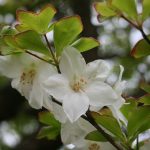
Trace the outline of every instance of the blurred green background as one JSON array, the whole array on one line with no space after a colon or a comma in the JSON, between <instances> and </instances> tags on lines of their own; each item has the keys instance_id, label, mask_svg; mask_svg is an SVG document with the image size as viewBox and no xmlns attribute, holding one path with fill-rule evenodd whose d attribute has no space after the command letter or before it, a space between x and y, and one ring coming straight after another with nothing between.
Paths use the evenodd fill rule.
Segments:
<instances>
[{"instance_id":1,"label":"blurred green background","mask_svg":"<svg viewBox=\"0 0 150 150\"><path fill-rule=\"evenodd\" d=\"M57 13L55 16L54 21L66 16L77 14L81 16L84 27L84 31L82 32L82 36L90 36L95 38L99 40L101 44L100 47L89 51L83 54L87 62L89 62L99 58L107 60L114 67L114 71L108 79L109 84L113 84L117 80L117 76L119 72L119 68L118 65L121 64L124 66L125 70L123 77L123 79L127 80L126 88L124 92L125 97L131 96L138 97L142 95L143 91L139 90L139 83L145 79L148 83L150 80L150 57L139 59L135 59L129 55L132 48L137 41L142 38L140 32L130 26L127 22L122 19L114 18L105 21L100 19L100 22L97 21L97 15L93 7L94 0L0 0L0 29L5 25L15 25L16 21L16 10L21 9L33 11L37 11L46 4L50 3L57 9ZM26 100L15 90L11 88L11 81L2 76L0 78L0 150L56 150L60 148L62 144L59 137L54 141L49 141L46 139L39 140L35 138L39 130L42 125L38 121L38 115L39 111L30 108ZM150 30L150 20L147 20L144 24L144 28L146 33L148 34ZM49 39L52 39L52 33L49 34ZM138 2L138 10L141 7Z\"/></svg>"}]
</instances>

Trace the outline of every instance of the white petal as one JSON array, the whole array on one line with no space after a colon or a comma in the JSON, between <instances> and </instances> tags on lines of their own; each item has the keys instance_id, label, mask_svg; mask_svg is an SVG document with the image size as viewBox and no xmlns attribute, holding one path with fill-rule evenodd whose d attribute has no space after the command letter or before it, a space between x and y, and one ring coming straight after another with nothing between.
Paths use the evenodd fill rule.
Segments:
<instances>
[{"instance_id":1,"label":"white petal","mask_svg":"<svg viewBox=\"0 0 150 150\"><path fill-rule=\"evenodd\" d=\"M11 83L12 88L14 88L18 91L19 91L22 96L24 96L28 101L30 97L30 93L32 90L32 85L29 84L23 85L22 84L20 81L20 76L19 78L13 79Z\"/></svg>"},{"instance_id":2,"label":"white petal","mask_svg":"<svg viewBox=\"0 0 150 150\"><path fill-rule=\"evenodd\" d=\"M95 130L95 127L92 126L94 125L92 125L87 121L82 118L79 118L78 120L78 124L81 129L87 134Z\"/></svg>"},{"instance_id":3,"label":"white petal","mask_svg":"<svg viewBox=\"0 0 150 150\"><path fill-rule=\"evenodd\" d=\"M73 93L70 93L64 97L63 103L63 107L66 114L71 122L73 122L77 120L81 115L85 114L85 113L87 110L89 106L89 100L87 96L83 93L79 92L81 93L71 92Z\"/></svg>"},{"instance_id":4,"label":"white petal","mask_svg":"<svg viewBox=\"0 0 150 150\"><path fill-rule=\"evenodd\" d=\"M84 76L85 71L86 67L86 64L84 59L78 50L72 47L68 47L66 48L65 48L62 54L60 61L60 67L61 73L65 76L70 80L72 80L74 76Z\"/></svg>"},{"instance_id":5,"label":"white petal","mask_svg":"<svg viewBox=\"0 0 150 150\"><path fill-rule=\"evenodd\" d=\"M116 119L120 122L119 120L122 120L126 125L127 123L127 121L123 115L120 110L121 106L125 103L125 101L120 95L120 99L119 97L118 100L112 105L108 107L111 109L111 110L114 116L115 118L116 116Z\"/></svg>"},{"instance_id":6,"label":"white petal","mask_svg":"<svg viewBox=\"0 0 150 150\"><path fill-rule=\"evenodd\" d=\"M31 107L36 108L34 109L38 109L42 108L43 104L43 100L44 96L43 93L43 89L42 89L40 84L36 81L34 81L32 91L30 91L30 96L28 100Z\"/></svg>"},{"instance_id":7,"label":"white petal","mask_svg":"<svg viewBox=\"0 0 150 150\"><path fill-rule=\"evenodd\" d=\"M86 94L87 94L90 100L90 105L97 106L104 106L113 104L117 99L118 97L112 88L112 87L107 84L103 82L99 81L95 80L97 81L93 81L90 83L89 84L85 90L86 90Z\"/></svg>"},{"instance_id":8,"label":"white petal","mask_svg":"<svg viewBox=\"0 0 150 150\"><path fill-rule=\"evenodd\" d=\"M41 83L43 80L49 79L47 78L53 75L58 73L57 72L57 71L55 67L50 64L49 64L45 62L41 62L40 64L39 62L37 73L38 71L38 77L40 81L41 79Z\"/></svg>"},{"instance_id":9,"label":"white petal","mask_svg":"<svg viewBox=\"0 0 150 150\"><path fill-rule=\"evenodd\" d=\"M53 102L52 103L52 112L57 120L62 123L65 123L67 121L67 117L62 107L63 106L60 106L57 104Z\"/></svg>"},{"instance_id":10,"label":"white petal","mask_svg":"<svg viewBox=\"0 0 150 150\"><path fill-rule=\"evenodd\" d=\"M121 95L123 90L125 86L126 81L121 81L124 69L123 66L120 65L120 72L119 77L117 82L115 83L114 88L118 95Z\"/></svg>"},{"instance_id":11,"label":"white petal","mask_svg":"<svg viewBox=\"0 0 150 150\"><path fill-rule=\"evenodd\" d=\"M98 79L102 81L106 80L106 78L107 78L109 74L111 69L110 70L110 65L108 65L108 63L106 61L102 60L96 60L87 64L87 72L88 78L93 79Z\"/></svg>"},{"instance_id":12,"label":"white petal","mask_svg":"<svg viewBox=\"0 0 150 150\"><path fill-rule=\"evenodd\" d=\"M51 110L53 109L51 96L50 97L48 93L43 91L43 107L49 110L49 111L53 111Z\"/></svg>"},{"instance_id":13,"label":"white petal","mask_svg":"<svg viewBox=\"0 0 150 150\"><path fill-rule=\"evenodd\" d=\"M83 140L83 139L86 135L86 133L82 130L78 124L78 122L71 123L68 121L64 124L62 124L61 133L61 138L63 143L66 144L72 144L77 143Z\"/></svg>"},{"instance_id":14,"label":"white petal","mask_svg":"<svg viewBox=\"0 0 150 150\"><path fill-rule=\"evenodd\" d=\"M99 106L101 105L97 106L90 106L90 110L93 111L97 112L101 110L104 106Z\"/></svg>"},{"instance_id":15,"label":"white petal","mask_svg":"<svg viewBox=\"0 0 150 150\"><path fill-rule=\"evenodd\" d=\"M22 65L19 57L18 55L16 56L0 56L0 73L5 76L11 78L15 78L19 76L21 71L22 71L23 67L23 65Z\"/></svg>"},{"instance_id":16,"label":"white petal","mask_svg":"<svg viewBox=\"0 0 150 150\"><path fill-rule=\"evenodd\" d=\"M17 79L13 79L11 83L12 88L16 89L17 90L21 93L22 96L24 96L22 92L22 89L20 83L20 78L15 78Z\"/></svg>"},{"instance_id":17,"label":"white petal","mask_svg":"<svg viewBox=\"0 0 150 150\"><path fill-rule=\"evenodd\" d=\"M59 74L55 74L57 75L54 75L50 77L44 82L44 86L45 90L50 94L48 95L51 95L55 98L60 101L61 100L63 99L65 95L69 93L71 90L71 88L68 81L61 75Z\"/></svg>"}]
</instances>

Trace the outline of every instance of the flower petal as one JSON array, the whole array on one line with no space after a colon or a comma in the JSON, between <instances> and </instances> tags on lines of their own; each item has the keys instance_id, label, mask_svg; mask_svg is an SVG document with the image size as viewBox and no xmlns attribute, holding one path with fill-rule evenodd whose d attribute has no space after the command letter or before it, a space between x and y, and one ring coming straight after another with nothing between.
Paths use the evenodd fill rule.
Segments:
<instances>
[{"instance_id":1,"label":"flower petal","mask_svg":"<svg viewBox=\"0 0 150 150\"><path fill-rule=\"evenodd\" d=\"M19 76L21 72L22 68L23 70L23 65L21 63L20 58L17 54L17 56L0 56L0 73L5 76L11 78L15 78Z\"/></svg>"},{"instance_id":2,"label":"flower petal","mask_svg":"<svg viewBox=\"0 0 150 150\"><path fill-rule=\"evenodd\" d=\"M106 81L105 80L108 76L110 72L111 68L110 70L110 66L106 61L102 60L96 60L87 64L87 72L88 78L93 79L98 79L102 81Z\"/></svg>"},{"instance_id":3,"label":"flower petal","mask_svg":"<svg viewBox=\"0 0 150 150\"><path fill-rule=\"evenodd\" d=\"M78 50L72 47L68 47L66 48L65 48L62 54L60 61L60 68L61 72L64 76L70 80L72 80L74 76L83 76L85 72L86 67L86 63L84 59Z\"/></svg>"},{"instance_id":4,"label":"flower petal","mask_svg":"<svg viewBox=\"0 0 150 150\"><path fill-rule=\"evenodd\" d=\"M124 69L123 66L120 65L120 72L119 77L117 81L114 86L114 88L117 94L120 95L121 95L126 83L126 81L121 81Z\"/></svg>"},{"instance_id":5,"label":"flower petal","mask_svg":"<svg viewBox=\"0 0 150 150\"><path fill-rule=\"evenodd\" d=\"M81 93L71 92L73 93L68 93L64 98L63 103L63 107L66 114L70 121L73 122L77 120L82 115L86 112L89 106L89 100L88 98L84 93L80 92Z\"/></svg>"},{"instance_id":6,"label":"flower petal","mask_svg":"<svg viewBox=\"0 0 150 150\"><path fill-rule=\"evenodd\" d=\"M86 135L86 133L82 130L78 124L78 121L73 123L71 123L68 121L64 124L62 124L61 133L61 138L63 143L66 144L73 144L77 143L80 144L77 142L83 141L83 140Z\"/></svg>"},{"instance_id":7,"label":"flower petal","mask_svg":"<svg viewBox=\"0 0 150 150\"><path fill-rule=\"evenodd\" d=\"M51 96L46 92L43 91L43 107L50 111L52 111L52 109L53 109Z\"/></svg>"},{"instance_id":8,"label":"flower petal","mask_svg":"<svg viewBox=\"0 0 150 150\"><path fill-rule=\"evenodd\" d=\"M57 120L62 123L65 123L67 121L67 117L62 107L63 106L60 106L57 104L53 102L52 103L52 112Z\"/></svg>"},{"instance_id":9,"label":"flower petal","mask_svg":"<svg viewBox=\"0 0 150 150\"><path fill-rule=\"evenodd\" d=\"M90 100L90 105L96 106L100 106L103 107L101 106L111 105L116 101L118 97L114 90L113 91L112 87L107 84L103 82L99 81L95 80L97 81L93 81L90 83L89 84L85 90L87 91L85 91L88 96Z\"/></svg>"},{"instance_id":10,"label":"flower petal","mask_svg":"<svg viewBox=\"0 0 150 150\"><path fill-rule=\"evenodd\" d=\"M38 77L40 81L42 81L46 79L50 76L55 75L53 74L57 74L57 71L55 67L50 64L44 62L40 62L38 66L37 73L38 71Z\"/></svg>"},{"instance_id":11,"label":"flower petal","mask_svg":"<svg viewBox=\"0 0 150 150\"><path fill-rule=\"evenodd\" d=\"M30 96L28 100L31 107L35 108L36 109L41 109L43 105L43 102L44 98L43 100L44 96L44 93L42 92L44 92L42 88L41 87L40 83L37 82L39 81L34 81L32 89L32 91L30 91Z\"/></svg>"},{"instance_id":12,"label":"flower petal","mask_svg":"<svg viewBox=\"0 0 150 150\"><path fill-rule=\"evenodd\" d=\"M69 83L62 75L58 74L54 75L48 78L49 79L44 82L44 86L45 90L50 94L48 95L51 95L58 100L61 101L65 95L71 92L71 89Z\"/></svg>"}]
</instances>

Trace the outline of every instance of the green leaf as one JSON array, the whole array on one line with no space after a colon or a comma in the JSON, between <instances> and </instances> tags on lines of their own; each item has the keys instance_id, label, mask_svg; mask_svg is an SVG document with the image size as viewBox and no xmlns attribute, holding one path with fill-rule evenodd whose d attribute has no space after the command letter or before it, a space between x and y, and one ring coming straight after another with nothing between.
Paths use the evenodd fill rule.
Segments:
<instances>
[{"instance_id":1,"label":"green leaf","mask_svg":"<svg viewBox=\"0 0 150 150\"><path fill-rule=\"evenodd\" d=\"M80 39L76 41L71 45L80 51L81 52L83 52L89 50L98 46L99 46L99 43L96 39L92 38L80 38Z\"/></svg>"},{"instance_id":2,"label":"green leaf","mask_svg":"<svg viewBox=\"0 0 150 150\"><path fill-rule=\"evenodd\" d=\"M107 140L101 133L96 130L97 131L93 131L87 134L85 138L85 139L93 141L97 141L97 142L101 141L102 142L106 142Z\"/></svg>"},{"instance_id":3,"label":"green leaf","mask_svg":"<svg viewBox=\"0 0 150 150\"><path fill-rule=\"evenodd\" d=\"M64 47L65 47L72 43L75 38L80 34L83 29L82 23L80 17L78 16L72 16L74 17L69 17L63 18L55 24L54 29L54 42L56 50L57 55L60 55Z\"/></svg>"},{"instance_id":4,"label":"green leaf","mask_svg":"<svg viewBox=\"0 0 150 150\"><path fill-rule=\"evenodd\" d=\"M150 44L147 43L145 39L143 39L138 42L137 43L134 47L131 52L131 55L135 57L136 58L138 58L150 55ZM150 39L150 36L147 37Z\"/></svg>"},{"instance_id":5,"label":"green leaf","mask_svg":"<svg viewBox=\"0 0 150 150\"><path fill-rule=\"evenodd\" d=\"M143 9L142 16L143 20L147 19L150 15L150 0L144 0L142 1L143 5Z\"/></svg>"},{"instance_id":6,"label":"green leaf","mask_svg":"<svg viewBox=\"0 0 150 150\"><path fill-rule=\"evenodd\" d=\"M43 111L45 112L40 112L39 115L39 121L44 124L49 125L51 126L60 128L60 123L55 119L53 114L48 111Z\"/></svg>"},{"instance_id":7,"label":"green leaf","mask_svg":"<svg viewBox=\"0 0 150 150\"><path fill-rule=\"evenodd\" d=\"M150 128L150 106L140 106L142 107L138 107L133 111L128 120L128 124L127 128L128 134L128 139L131 141L133 141L139 133L140 133Z\"/></svg>"},{"instance_id":8,"label":"green leaf","mask_svg":"<svg viewBox=\"0 0 150 150\"><path fill-rule=\"evenodd\" d=\"M20 48L28 50L35 51L41 53L42 53L48 56L50 55L49 52L48 48L46 47L42 41L42 39L41 35L40 35L37 33L33 31L27 31L20 33L16 35L15 36L15 40L17 44L17 46L18 44Z\"/></svg>"},{"instance_id":9,"label":"green leaf","mask_svg":"<svg viewBox=\"0 0 150 150\"><path fill-rule=\"evenodd\" d=\"M19 49L19 46L16 42L14 38L14 36L8 35L9 36L4 36L4 40L6 44L10 47L16 49L14 48Z\"/></svg>"},{"instance_id":10,"label":"green leaf","mask_svg":"<svg viewBox=\"0 0 150 150\"><path fill-rule=\"evenodd\" d=\"M138 102L143 103L145 104L143 105L150 105L150 94L147 94L143 96L138 99Z\"/></svg>"},{"instance_id":11,"label":"green leaf","mask_svg":"<svg viewBox=\"0 0 150 150\"><path fill-rule=\"evenodd\" d=\"M48 138L50 140L55 140L59 134L60 132L61 131L57 128L53 127L43 127L38 134L37 138L39 139L47 137L45 138Z\"/></svg>"},{"instance_id":12,"label":"green leaf","mask_svg":"<svg viewBox=\"0 0 150 150\"><path fill-rule=\"evenodd\" d=\"M15 35L17 33L16 29L15 29L10 26L4 26L1 31L0 34L1 36L10 35Z\"/></svg>"},{"instance_id":13,"label":"green leaf","mask_svg":"<svg viewBox=\"0 0 150 150\"><path fill-rule=\"evenodd\" d=\"M1 43L3 40L3 44L2 42L1 45L0 50L2 55L7 55L16 54L24 52L24 50L20 49L15 40L14 41L14 36L12 35L6 35L8 36L4 36L2 40L1 38Z\"/></svg>"},{"instance_id":14,"label":"green leaf","mask_svg":"<svg viewBox=\"0 0 150 150\"><path fill-rule=\"evenodd\" d=\"M112 4L111 2L112 6L113 6L120 10L122 12L126 14L129 18L134 19L136 20L137 18L137 12L136 7L135 0L112 0Z\"/></svg>"},{"instance_id":15,"label":"green leaf","mask_svg":"<svg viewBox=\"0 0 150 150\"><path fill-rule=\"evenodd\" d=\"M95 10L96 10L99 15L100 13L100 16L107 17L112 17L116 15L116 12L108 6L106 2L98 2L94 4Z\"/></svg>"},{"instance_id":16,"label":"green leaf","mask_svg":"<svg viewBox=\"0 0 150 150\"><path fill-rule=\"evenodd\" d=\"M145 82L141 82L140 87L142 89L148 93L150 93L150 85L149 84Z\"/></svg>"},{"instance_id":17,"label":"green leaf","mask_svg":"<svg viewBox=\"0 0 150 150\"><path fill-rule=\"evenodd\" d=\"M122 140L124 140L124 134L123 136L122 131L118 122L113 116L101 115L95 112L92 112L92 115L96 122L102 126L117 137L118 138Z\"/></svg>"},{"instance_id":18,"label":"green leaf","mask_svg":"<svg viewBox=\"0 0 150 150\"><path fill-rule=\"evenodd\" d=\"M29 30L31 30L30 27L27 26L23 24L16 24L15 27L19 32L23 32Z\"/></svg>"},{"instance_id":19,"label":"green leaf","mask_svg":"<svg viewBox=\"0 0 150 150\"><path fill-rule=\"evenodd\" d=\"M125 104L120 108L122 109L120 109L124 116L128 119L132 113L132 112L137 106L136 99L132 98L128 98L130 99L127 99Z\"/></svg>"},{"instance_id":20,"label":"green leaf","mask_svg":"<svg viewBox=\"0 0 150 150\"><path fill-rule=\"evenodd\" d=\"M39 13L35 13L27 11L22 10L18 10L17 13L17 19L20 23L22 25L18 26L18 30L23 30L21 31L30 30L28 29L33 30L41 34L44 34L48 32L49 25L51 20L54 16L56 12L55 8L53 6L49 5L48 5L42 9Z\"/></svg>"}]
</instances>

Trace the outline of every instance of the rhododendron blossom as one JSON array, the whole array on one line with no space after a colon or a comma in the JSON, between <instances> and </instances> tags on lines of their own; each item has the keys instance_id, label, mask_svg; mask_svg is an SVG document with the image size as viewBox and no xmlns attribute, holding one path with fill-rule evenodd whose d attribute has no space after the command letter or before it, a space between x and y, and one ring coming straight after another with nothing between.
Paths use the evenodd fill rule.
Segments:
<instances>
[{"instance_id":1,"label":"rhododendron blossom","mask_svg":"<svg viewBox=\"0 0 150 150\"><path fill-rule=\"evenodd\" d=\"M79 117L87 111L90 105L93 106L103 106L112 105L117 101L118 97L117 93L115 92L111 86L104 82L107 77L108 77L108 73L110 70L107 63L105 61L99 60L86 64L85 61L82 56L78 50L72 47L68 47L64 49L64 50L61 57L59 66L60 68L61 74L56 74L48 78L45 83L45 88L50 95L51 95L59 101L62 102L64 111L68 117L71 122L72 122L76 121Z\"/></svg>"},{"instance_id":2,"label":"rhododendron blossom","mask_svg":"<svg viewBox=\"0 0 150 150\"><path fill-rule=\"evenodd\" d=\"M0 59L0 72L7 77L11 78L12 80L12 87L18 90L21 94L23 96L29 101L29 103L33 108L38 109L42 108L42 106L46 107L47 109L51 109L50 98L50 97L44 90L42 86L42 83L44 79L53 74L56 72L55 68L51 65L47 63L30 56L31 55L25 54L21 55L13 56L1 56Z\"/></svg>"}]
</instances>

